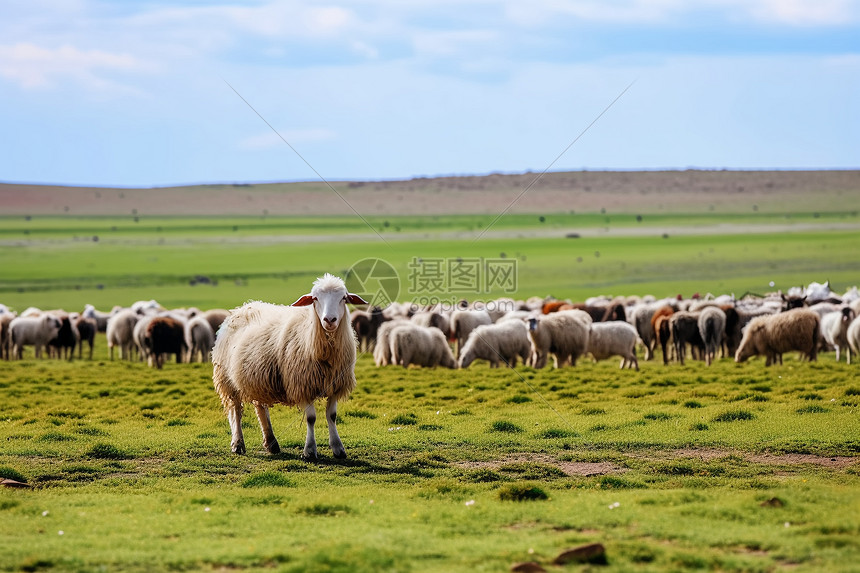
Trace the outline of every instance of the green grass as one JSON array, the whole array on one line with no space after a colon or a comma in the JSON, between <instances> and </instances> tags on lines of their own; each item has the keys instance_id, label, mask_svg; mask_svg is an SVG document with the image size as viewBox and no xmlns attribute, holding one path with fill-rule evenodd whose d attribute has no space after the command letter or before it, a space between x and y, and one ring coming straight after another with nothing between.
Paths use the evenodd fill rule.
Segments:
<instances>
[{"instance_id":1,"label":"green grass","mask_svg":"<svg viewBox=\"0 0 860 573\"><path fill-rule=\"evenodd\" d=\"M234 307L252 298L287 303L306 292L312 279L327 271L343 274L358 260L373 256L390 262L400 277L399 299L421 302L512 296L551 295L579 300L599 294L671 296L699 292L744 294L749 291L759 293L828 278L838 291L856 283L856 269L860 267L860 234L854 231L814 231L787 233L662 237L648 219L633 225L655 229L654 234L635 237L598 237L577 239L537 237L484 238L438 239L417 235L407 240L381 241L364 227L357 236L341 241L328 223L301 227L315 238L290 243L288 226L276 225L259 230L262 235L235 236L214 219L165 220L162 233L134 231L101 234L98 242L82 239L81 233L96 233L99 219L37 218L27 223L43 225L40 231L23 236L20 218L0 220L4 245L0 250L0 301L19 310L29 307L80 309L87 303L106 309L153 297L165 306ZM428 289L415 278L415 260L504 259L517 263L517 281L514 289ZM519 220L524 234L532 227L520 216L502 218L493 229L511 229ZM701 224L700 217L678 218L673 224ZM457 217L441 219L439 225L457 226L463 224ZM217 284L191 284L202 275ZM85 227L74 232L67 226L73 223ZM714 216L713 224L726 220L726 215Z\"/></svg>"},{"instance_id":2,"label":"green grass","mask_svg":"<svg viewBox=\"0 0 860 573\"><path fill-rule=\"evenodd\" d=\"M783 366L766 368L760 359L740 365L723 358L709 368L696 361L684 367L642 362L642 372L620 371L615 364L586 362L565 370L491 369L481 362L464 371L375 368L369 355L359 356L356 392L340 406L339 427L349 458L333 460L321 426L319 462L301 461L304 429L298 410L274 406L272 420L283 453L266 455L252 409L245 409L246 457L230 454L227 423L211 384L211 365L167 363L161 372L140 363L109 362L101 334L94 362L32 361L5 363L0 371L0 475L31 483L32 490L0 490L0 571L163 570L500 571L516 562L534 560L547 565L563 549L596 541L607 546L607 571L722 570L850 570L860 558L860 420L855 368L823 355L818 363L802 363L788 355ZM767 387L770 401L754 401L752 387Z\"/></svg>"}]
</instances>

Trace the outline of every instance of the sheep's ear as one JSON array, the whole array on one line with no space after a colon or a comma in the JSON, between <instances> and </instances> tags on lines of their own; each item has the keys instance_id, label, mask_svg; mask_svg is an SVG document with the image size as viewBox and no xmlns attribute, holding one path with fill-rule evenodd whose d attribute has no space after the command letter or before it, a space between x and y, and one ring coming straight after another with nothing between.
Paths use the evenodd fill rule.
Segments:
<instances>
[{"instance_id":1,"label":"sheep's ear","mask_svg":"<svg viewBox=\"0 0 860 573\"><path fill-rule=\"evenodd\" d=\"M313 304L314 300L314 296L307 294L301 297L290 306L307 306Z\"/></svg>"},{"instance_id":2,"label":"sheep's ear","mask_svg":"<svg viewBox=\"0 0 860 573\"><path fill-rule=\"evenodd\" d=\"M346 298L347 302L353 305L364 305L369 304L363 298L358 295L350 293L347 293Z\"/></svg>"}]
</instances>

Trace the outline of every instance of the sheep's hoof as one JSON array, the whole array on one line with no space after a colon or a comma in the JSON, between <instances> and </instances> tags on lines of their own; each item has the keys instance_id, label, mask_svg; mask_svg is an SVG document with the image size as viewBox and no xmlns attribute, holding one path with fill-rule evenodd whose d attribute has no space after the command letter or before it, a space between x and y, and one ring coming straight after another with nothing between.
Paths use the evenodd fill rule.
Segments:
<instances>
[{"instance_id":1,"label":"sheep's hoof","mask_svg":"<svg viewBox=\"0 0 860 573\"><path fill-rule=\"evenodd\" d=\"M315 460L318 459L317 453L315 448L311 449L305 449L302 454L302 458L307 461Z\"/></svg>"},{"instance_id":2,"label":"sheep's hoof","mask_svg":"<svg viewBox=\"0 0 860 573\"><path fill-rule=\"evenodd\" d=\"M232 446L232 452L241 455L246 453L246 449L245 446L244 441L239 441Z\"/></svg>"},{"instance_id":3,"label":"sheep's hoof","mask_svg":"<svg viewBox=\"0 0 860 573\"><path fill-rule=\"evenodd\" d=\"M346 459L347 457L345 450L341 449L340 450L334 451L333 452L334 457L337 459Z\"/></svg>"},{"instance_id":4,"label":"sheep's hoof","mask_svg":"<svg viewBox=\"0 0 860 573\"><path fill-rule=\"evenodd\" d=\"M269 453L272 454L279 454L281 451L279 444L276 439L272 443L268 444L264 444L264 446Z\"/></svg>"}]
</instances>

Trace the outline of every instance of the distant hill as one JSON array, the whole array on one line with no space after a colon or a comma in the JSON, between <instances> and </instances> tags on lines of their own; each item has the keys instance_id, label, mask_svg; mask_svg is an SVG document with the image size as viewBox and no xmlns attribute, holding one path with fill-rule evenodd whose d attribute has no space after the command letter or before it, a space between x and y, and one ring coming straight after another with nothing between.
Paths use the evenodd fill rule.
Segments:
<instances>
[{"instance_id":1,"label":"distant hill","mask_svg":"<svg viewBox=\"0 0 860 573\"><path fill-rule=\"evenodd\" d=\"M688 170L684 171L595 171L549 172L538 179L535 173L417 178L407 180L332 182L330 187L322 182L239 184L220 184L149 188L102 188L0 183L0 215L239 215L353 215L353 209L363 215L497 214L513 203L509 213L596 212L603 210L614 213L747 212L754 208L769 212L853 211L860 209L860 170L806 171L740 171Z\"/></svg>"}]
</instances>

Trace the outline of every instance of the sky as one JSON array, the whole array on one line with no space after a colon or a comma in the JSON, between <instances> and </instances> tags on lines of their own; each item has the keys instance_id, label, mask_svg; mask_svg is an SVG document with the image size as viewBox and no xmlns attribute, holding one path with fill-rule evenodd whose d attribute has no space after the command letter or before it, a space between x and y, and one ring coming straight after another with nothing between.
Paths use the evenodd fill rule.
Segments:
<instances>
[{"instance_id":1,"label":"sky","mask_svg":"<svg viewBox=\"0 0 860 573\"><path fill-rule=\"evenodd\" d=\"M143 187L206 183L402 179L424 176L580 170L700 169L860 169L860 0L394 0L314 1L2 0L0 18L0 182Z\"/></svg>"}]
</instances>

